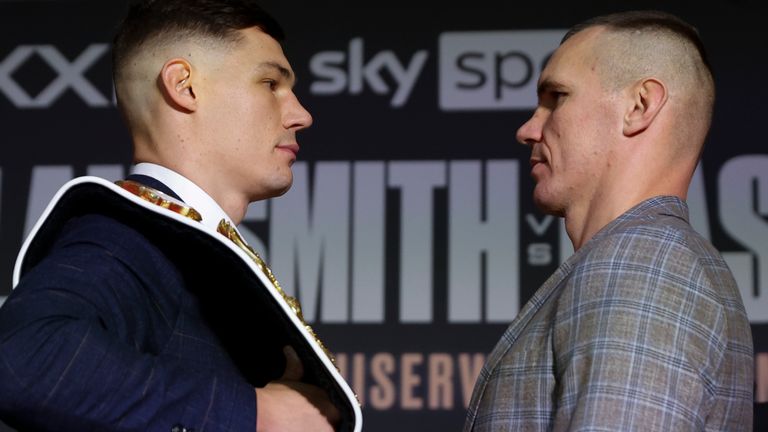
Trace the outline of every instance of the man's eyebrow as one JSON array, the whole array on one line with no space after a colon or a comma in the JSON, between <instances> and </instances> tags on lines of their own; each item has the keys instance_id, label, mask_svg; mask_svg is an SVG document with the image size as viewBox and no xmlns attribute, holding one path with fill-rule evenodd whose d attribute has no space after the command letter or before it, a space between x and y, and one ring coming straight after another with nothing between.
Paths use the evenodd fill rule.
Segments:
<instances>
[{"instance_id":1,"label":"man's eyebrow","mask_svg":"<svg viewBox=\"0 0 768 432\"><path fill-rule=\"evenodd\" d=\"M259 69L274 69L284 78L292 81L296 79L293 74L289 69L282 65L276 62L268 61L267 62L263 62L259 64Z\"/></svg>"},{"instance_id":2,"label":"man's eyebrow","mask_svg":"<svg viewBox=\"0 0 768 432\"><path fill-rule=\"evenodd\" d=\"M540 98L544 93L556 89L560 89L564 87L562 83L546 78L539 83L537 87L537 94Z\"/></svg>"}]
</instances>

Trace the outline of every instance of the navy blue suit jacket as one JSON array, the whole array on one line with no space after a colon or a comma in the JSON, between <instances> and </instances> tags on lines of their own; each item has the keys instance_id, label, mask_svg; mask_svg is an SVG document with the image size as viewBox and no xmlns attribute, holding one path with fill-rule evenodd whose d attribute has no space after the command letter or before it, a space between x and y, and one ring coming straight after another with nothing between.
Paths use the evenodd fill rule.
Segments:
<instances>
[{"instance_id":1,"label":"navy blue suit jacket","mask_svg":"<svg viewBox=\"0 0 768 432\"><path fill-rule=\"evenodd\" d=\"M21 430L82 431L96 430L209 431L255 431L256 404L254 387L277 377L281 366L270 362L259 364L259 347L280 345L280 341L238 340L242 335L227 338L228 324L217 330L209 322L226 314L247 314L227 293L228 286L217 286L220 279L215 268L206 268L206 262L198 262L192 246L158 242L159 232L149 234L106 214L87 213L68 219L43 257L23 277L0 310L0 415L6 423ZM236 364L228 347L243 351L256 348L256 354L243 357L255 370ZM161 184L143 178L142 182L163 188ZM183 261L194 269L181 269Z\"/></svg>"}]
</instances>

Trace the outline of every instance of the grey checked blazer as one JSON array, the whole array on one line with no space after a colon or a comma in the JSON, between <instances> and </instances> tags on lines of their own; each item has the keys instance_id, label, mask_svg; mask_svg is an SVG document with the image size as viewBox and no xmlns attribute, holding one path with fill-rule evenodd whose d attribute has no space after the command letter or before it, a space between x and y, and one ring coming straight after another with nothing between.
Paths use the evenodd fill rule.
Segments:
<instances>
[{"instance_id":1,"label":"grey checked blazer","mask_svg":"<svg viewBox=\"0 0 768 432\"><path fill-rule=\"evenodd\" d=\"M464 431L749 431L752 427L753 393L753 349L750 328L736 283L717 250L689 227L687 205L675 197L656 197L640 204L607 225L553 274L519 313L488 358L476 384L465 423Z\"/></svg>"}]
</instances>

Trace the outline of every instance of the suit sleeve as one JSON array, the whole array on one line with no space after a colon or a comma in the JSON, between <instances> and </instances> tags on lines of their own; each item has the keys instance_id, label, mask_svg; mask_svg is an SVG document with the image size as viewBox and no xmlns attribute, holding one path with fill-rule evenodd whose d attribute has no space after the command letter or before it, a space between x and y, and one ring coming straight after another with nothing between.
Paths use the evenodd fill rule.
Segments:
<instances>
[{"instance_id":1,"label":"suit sleeve","mask_svg":"<svg viewBox=\"0 0 768 432\"><path fill-rule=\"evenodd\" d=\"M70 431L101 430L151 430L240 431L255 430L256 401L254 388L236 374L188 367L174 350L146 350L147 340L155 337L147 311L135 306L159 301L148 297L143 281L146 277L167 278L157 270L163 264L155 260L156 267L134 268L123 251L139 254L146 248L131 232L115 234L115 230L124 229L108 222L75 227L74 231L90 230L90 236L65 235L46 258L26 275L0 310L0 412L10 425L27 429ZM161 313L162 318L171 321L175 318Z\"/></svg>"},{"instance_id":2,"label":"suit sleeve","mask_svg":"<svg viewBox=\"0 0 768 432\"><path fill-rule=\"evenodd\" d=\"M691 252L679 244L651 236L633 235L616 235L599 248L595 248L575 270L558 305L554 340L557 381L555 430L566 431L663 430L686 431L703 430L709 406L716 388L717 371L725 352L726 315L701 264Z\"/></svg>"}]
</instances>

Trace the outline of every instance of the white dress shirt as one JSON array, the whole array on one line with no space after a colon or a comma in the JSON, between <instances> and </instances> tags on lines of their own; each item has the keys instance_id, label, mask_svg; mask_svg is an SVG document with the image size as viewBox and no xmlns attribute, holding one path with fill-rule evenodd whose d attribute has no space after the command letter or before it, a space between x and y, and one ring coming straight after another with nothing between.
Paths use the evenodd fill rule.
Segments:
<instances>
[{"instance_id":1,"label":"white dress shirt","mask_svg":"<svg viewBox=\"0 0 768 432\"><path fill-rule=\"evenodd\" d=\"M219 222L224 219L234 226L231 219L218 204L215 200L208 195L204 190L190 180L178 173L174 171L159 165L151 163L140 163L133 166L130 171L131 174L144 175L154 178L170 188L175 194L179 196L184 203L193 208L202 216L202 225L216 232Z\"/></svg>"}]
</instances>

